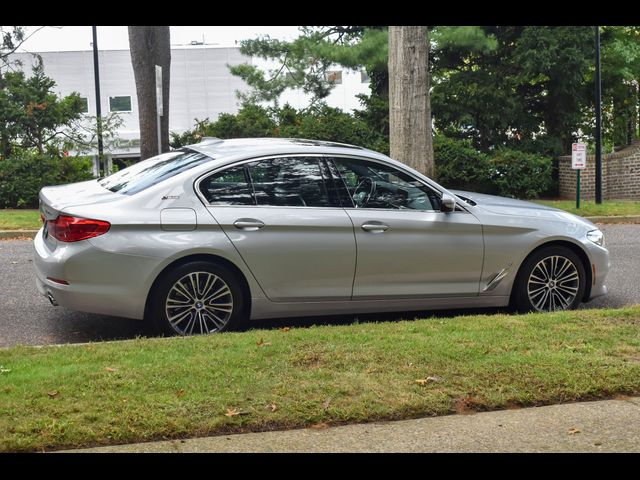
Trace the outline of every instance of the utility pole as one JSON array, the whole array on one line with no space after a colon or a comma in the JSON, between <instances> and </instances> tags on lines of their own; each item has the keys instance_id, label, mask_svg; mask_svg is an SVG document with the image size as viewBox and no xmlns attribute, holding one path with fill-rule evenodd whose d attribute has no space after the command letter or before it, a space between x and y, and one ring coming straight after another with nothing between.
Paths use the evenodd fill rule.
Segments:
<instances>
[{"instance_id":1,"label":"utility pole","mask_svg":"<svg viewBox=\"0 0 640 480\"><path fill-rule=\"evenodd\" d=\"M596 120L595 143L595 200L596 204L602 204L602 168L601 123L601 83L600 60L600 37L599 26L595 26L595 50L596 54L595 63L595 110Z\"/></svg>"},{"instance_id":2,"label":"utility pole","mask_svg":"<svg viewBox=\"0 0 640 480\"><path fill-rule=\"evenodd\" d=\"M100 83L99 78L98 50L97 37L97 26L92 26L93 42L93 50L94 70L96 106L97 127L98 147L98 177L100 177L100 172L102 168L103 156L103 139L102 134L101 111ZM103 169L105 176L107 173L106 162Z\"/></svg>"}]
</instances>

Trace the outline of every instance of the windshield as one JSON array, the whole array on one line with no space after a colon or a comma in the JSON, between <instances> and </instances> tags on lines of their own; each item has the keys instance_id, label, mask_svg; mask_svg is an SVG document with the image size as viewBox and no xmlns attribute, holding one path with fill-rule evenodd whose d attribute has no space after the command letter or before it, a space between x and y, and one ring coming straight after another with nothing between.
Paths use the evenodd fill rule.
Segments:
<instances>
[{"instance_id":1,"label":"windshield","mask_svg":"<svg viewBox=\"0 0 640 480\"><path fill-rule=\"evenodd\" d=\"M128 195L132 195L159 183L180 173L211 160L208 156L191 150L181 149L159 155L135 164L111 175L99 181L101 186L115 192Z\"/></svg>"}]
</instances>

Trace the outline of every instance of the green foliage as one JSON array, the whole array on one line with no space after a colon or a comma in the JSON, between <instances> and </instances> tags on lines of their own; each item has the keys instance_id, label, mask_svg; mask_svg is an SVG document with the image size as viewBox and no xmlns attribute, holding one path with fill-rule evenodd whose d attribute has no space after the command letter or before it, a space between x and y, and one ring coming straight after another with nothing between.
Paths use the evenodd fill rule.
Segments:
<instances>
[{"instance_id":1,"label":"green foliage","mask_svg":"<svg viewBox=\"0 0 640 480\"><path fill-rule=\"evenodd\" d=\"M439 135L434 138L434 154L436 169L436 174L438 182L447 188L464 190L482 193L494 194L498 191L492 180L492 169L488 156L474 148L470 140L456 140Z\"/></svg>"},{"instance_id":2,"label":"green foliage","mask_svg":"<svg viewBox=\"0 0 640 480\"><path fill-rule=\"evenodd\" d=\"M497 150L491 157L490 162L492 169L492 180L498 191L499 195L503 196L526 199L535 198L551 187L552 159L538 154L531 154L509 149L503 148Z\"/></svg>"},{"instance_id":3,"label":"green foliage","mask_svg":"<svg viewBox=\"0 0 640 480\"><path fill-rule=\"evenodd\" d=\"M93 178L90 159L82 157L69 157L19 151L14 151L14 156L0 161L0 208L38 208L38 194L40 189L45 186L77 182Z\"/></svg>"},{"instance_id":4,"label":"green foliage","mask_svg":"<svg viewBox=\"0 0 640 480\"><path fill-rule=\"evenodd\" d=\"M388 149L388 141L384 134L374 129L363 119L322 103L306 110L297 110L288 105L278 108L267 109L258 105L245 104L236 115L222 114L214 123L207 119L198 120L195 129L179 134L172 134L172 147L176 148L200 141L203 137L210 136L224 139L233 138L263 137L305 138L349 143L383 151Z\"/></svg>"},{"instance_id":5,"label":"green foliage","mask_svg":"<svg viewBox=\"0 0 640 480\"><path fill-rule=\"evenodd\" d=\"M74 93L62 98L53 92L55 82L44 74L44 68L40 59L33 68L31 76L27 78L23 71L15 71L5 73L0 84L0 127L2 133L0 137L0 156L8 157L16 146L27 149L34 148L40 153L45 152L52 142L56 141L60 136L64 137L65 130L76 120L80 118L83 107L79 94Z\"/></svg>"},{"instance_id":6,"label":"green foliage","mask_svg":"<svg viewBox=\"0 0 640 480\"><path fill-rule=\"evenodd\" d=\"M434 138L434 151L438 183L448 188L526 199L537 197L551 187L552 179L552 159L540 155L502 148L488 154L483 153L474 148L471 141L451 139L440 135Z\"/></svg>"}]
</instances>

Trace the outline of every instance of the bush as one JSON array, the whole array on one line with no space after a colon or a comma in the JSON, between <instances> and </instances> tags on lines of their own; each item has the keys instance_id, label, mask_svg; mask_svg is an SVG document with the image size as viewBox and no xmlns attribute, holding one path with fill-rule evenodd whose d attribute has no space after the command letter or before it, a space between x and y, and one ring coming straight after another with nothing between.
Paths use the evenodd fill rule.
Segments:
<instances>
[{"instance_id":1,"label":"bush","mask_svg":"<svg viewBox=\"0 0 640 480\"><path fill-rule=\"evenodd\" d=\"M482 193L496 194L498 190L492 179L492 168L488 157L474 148L470 140L456 140L439 135L434 138L434 156L437 181L447 188L465 190Z\"/></svg>"},{"instance_id":2,"label":"bush","mask_svg":"<svg viewBox=\"0 0 640 480\"><path fill-rule=\"evenodd\" d=\"M40 189L45 186L77 182L93 178L91 160L84 157L59 157L42 154L37 154L26 152L19 152L14 156L0 161L0 208L38 208L38 194Z\"/></svg>"},{"instance_id":3,"label":"bush","mask_svg":"<svg viewBox=\"0 0 640 480\"><path fill-rule=\"evenodd\" d=\"M507 149L497 149L490 158L492 169L492 180L497 188L499 195L525 199L535 198L552 186L552 159L536 154Z\"/></svg>"}]
</instances>

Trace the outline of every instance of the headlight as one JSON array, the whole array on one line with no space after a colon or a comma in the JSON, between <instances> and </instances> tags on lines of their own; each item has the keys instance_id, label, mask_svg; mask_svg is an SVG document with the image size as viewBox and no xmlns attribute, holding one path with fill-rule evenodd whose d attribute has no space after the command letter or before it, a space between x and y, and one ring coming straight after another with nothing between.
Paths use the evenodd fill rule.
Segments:
<instances>
[{"instance_id":1,"label":"headlight","mask_svg":"<svg viewBox=\"0 0 640 480\"><path fill-rule=\"evenodd\" d=\"M599 230L592 230L587 233L587 239L588 239L594 243L602 247L604 247L605 243L604 236L603 232Z\"/></svg>"}]
</instances>

